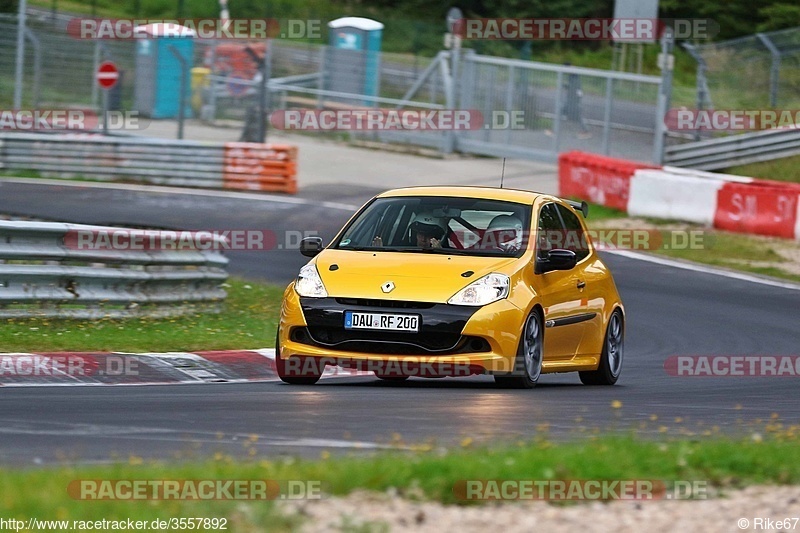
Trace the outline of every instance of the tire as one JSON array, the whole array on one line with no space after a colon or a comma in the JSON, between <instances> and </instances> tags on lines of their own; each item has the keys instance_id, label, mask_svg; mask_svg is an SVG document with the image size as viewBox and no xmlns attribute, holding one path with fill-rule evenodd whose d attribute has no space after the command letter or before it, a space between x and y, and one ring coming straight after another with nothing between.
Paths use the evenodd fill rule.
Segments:
<instances>
[{"instance_id":1,"label":"tire","mask_svg":"<svg viewBox=\"0 0 800 533\"><path fill-rule=\"evenodd\" d=\"M596 371L585 371L579 372L581 382L586 385L614 385L617 381L621 372L624 352L624 320L621 312L617 308L612 314L609 320L603 346L600 362Z\"/></svg>"},{"instance_id":2,"label":"tire","mask_svg":"<svg viewBox=\"0 0 800 533\"><path fill-rule=\"evenodd\" d=\"M544 350L542 319L538 311L533 310L528 316L523 327L515 360L513 372L506 374L499 374L494 376L496 384L504 388L531 389L535 387L541 375Z\"/></svg>"},{"instance_id":3,"label":"tire","mask_svg":"<svg viewBox=\"0 0 800 533\"><path fill-rule=\"evenodd\" d=\"M275 350L276 350L275 359L277 373L279 377L283 382L294 385L313 385L319 380L324 369L318 368L314 368L315 365L305 365L306 358L298 357L299 361L299 368L304 370L300 374L295 370L287 368L286 360L280 358L280 352L279 333L276 333L276 337ZM311 366L311 369L306 370L306 366Z\"/></svg>"}]
</instances>

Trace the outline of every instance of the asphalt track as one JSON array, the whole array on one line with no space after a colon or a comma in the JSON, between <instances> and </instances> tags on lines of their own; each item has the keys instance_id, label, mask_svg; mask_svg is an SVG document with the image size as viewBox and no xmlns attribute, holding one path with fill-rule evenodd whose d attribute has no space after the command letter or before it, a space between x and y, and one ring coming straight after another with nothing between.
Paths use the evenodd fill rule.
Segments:
<instances>
[{"instance_id":1,"label":"asphalt track","mask_svg":"<svg viewBox=\"0 0 800 533\"><path fill-rule=\"evenodd\" d=\"M361 453L381 448L428 442L444 446L456 446L467 436L479 442L508 441L544 433L555 439L578 438L599 431L631 431L652 436L690 434L701 435L708 430L741 435L760 430L774 412L785 426L800 423L796 377L674 377L664 370L665 359L673 355L798 355L800 291L607 254L628 313L625 361L619 385L607 388L582 386L576 375L544 376L534 391L499 390L489 378L429 380L413 379L396 385L369 378L334 378L306 388L272 383L123 387L42 387L0 389L0 462L11 464L112 461L133 456L187 459L220 451L245 456L252 447L261 455L295 454L317 457L322 450ZM373 191L342 186L319 191L312 197L247 200L214 193L208 196L0 182L0 213L88 223L158 226L168 228L232 228L267 229L274 232L314 230L327 239L350 214L348 206L361 204ZM232 273L282 283L291 279L304 260L296 251L230 253Z\"/></svg>"}]
</instances>

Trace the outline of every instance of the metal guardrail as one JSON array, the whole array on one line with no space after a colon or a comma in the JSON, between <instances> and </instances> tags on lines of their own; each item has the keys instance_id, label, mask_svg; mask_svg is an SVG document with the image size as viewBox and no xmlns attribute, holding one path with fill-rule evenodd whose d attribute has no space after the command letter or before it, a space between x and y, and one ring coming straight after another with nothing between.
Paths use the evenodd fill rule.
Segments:
<instances>
[{"instance_id":1,"label":"metal guardrail","mask_svg":"<svg viewBox=\"0 0 800 533\"><path fill-rule=\"evenodd\" d=\"M0 170L31 170L40 172L43 176L69 178L79 176L100 180L117 180L164 185L212 188L231 188L294 193L297 189L296 176L297 149L291 146L250 143L217 143L182 140L170 140L130 136L107 136L83 133L22 133L0 132Z\"/></svg>"},{"instance_id":2,"label":"metal guardrail","mask_svg":"<svg viewBox=\"0 0 800 533\"><path fill-rule=\"evenodd\" d=\"M0 221L0 317L118 318L136 316L160 317L215 310L226 295L220 284L229 277L225 269L229 260L213 248L223 247L225 241L220 235L207 235L211 250L181 249L177 244L170 246L161 240L165 232L157 233L141 230L49 222ZM136 246L134 240L126 246L100 246L101 240L91 236L116 234L149 237L148 242L157 246Z\"/></svg>"},{"instance_id":3,"label":"metal guardrail","mask_svg":"<svg viewBox=\"0 0 800 533\"><path fill-rule=\"evenodd\" d=\"M180 186L222 187L224 145L191 141L179 141L132 137L104 137L99 135L75 134L56 134L0 133L0 169L38 171L47 176L66 177L82 176L104 180L123 179L133 181Z\"/></svg>"},{"instance_id":4,"label":"metal guardrail","mask_svg":"<svg viewBox=\"0 0 800 533\"><path fill-rule=\"evenodd\" d=\"M741 165L781 158L800 154L800 128L783 128L772 130L742 134L665 147L665 164L682 167L690 167L701 170L716 170Z\"/></svg>"}]
</instances>

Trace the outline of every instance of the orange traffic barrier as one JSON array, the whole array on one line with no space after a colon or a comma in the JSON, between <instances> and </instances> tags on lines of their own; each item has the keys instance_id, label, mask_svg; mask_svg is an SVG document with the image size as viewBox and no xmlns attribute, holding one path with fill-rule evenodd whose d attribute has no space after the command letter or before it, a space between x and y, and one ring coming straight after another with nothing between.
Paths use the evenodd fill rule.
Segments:
<instances>
[{"instance_id":1,"label":"orange traffic barrier","mask_svg":"<svg viewBox=\"0 0 800 533\"><path fill-rule=\"evenodd\" d=\"M238 142L229 142L224 145L223 178L223 188L237 189L292 193L297 193L297 147L283 144L269 144Z\"/></svg>"}]
</instances>

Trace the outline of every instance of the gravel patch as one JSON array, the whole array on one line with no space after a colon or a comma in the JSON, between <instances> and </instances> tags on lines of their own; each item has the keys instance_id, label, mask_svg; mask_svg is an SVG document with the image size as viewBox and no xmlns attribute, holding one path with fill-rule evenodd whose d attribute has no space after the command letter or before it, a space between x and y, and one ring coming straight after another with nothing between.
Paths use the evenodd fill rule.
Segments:
<instances>
[{"instance_id":1,"label":"gravel patch","mask_svg":"<svg viewBox=\"0 0 800 533\"><path fill-rule=\"evenodd\" d=\"M309 532L366 531L424 532L458 531L462 533L494 531L513 532L545 531L550 532L629 532L633 533L690 532L781 531L800 531L800 522L789 521L787 529L772 523L772 529L767 529L768 523L762 521L760 528L757 519L781 520L800 516L800 486L753 486L742 490L728 491L708 500L670 501L616 501L608 503L596 502L563 506L540 501L497 503L466 507L408 500L392 494L356 492L345 497L330 498L320 501L280 502L280 507L285 513L303 516L305 521L300 531Z\"/></svg>"}]
</instances>

